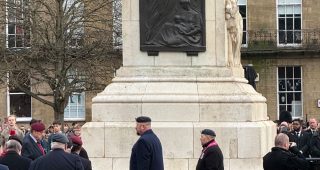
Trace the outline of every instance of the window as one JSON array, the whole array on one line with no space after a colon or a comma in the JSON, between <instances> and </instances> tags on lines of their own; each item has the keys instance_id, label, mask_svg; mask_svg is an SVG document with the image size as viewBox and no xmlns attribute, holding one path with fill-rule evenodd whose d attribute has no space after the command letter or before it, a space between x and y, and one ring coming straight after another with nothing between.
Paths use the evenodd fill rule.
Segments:
<instances>
[{"instance_id":1,"label":"window","mask_svg":"<svg viewBox=\"0 0 320 170\"><path fill-rule=\"evenodd\" d=\"M19 73L12 73L7 75L10 76L10 82L8 79L8 84L7 107L7 111L9 114L13 114L17 116L17 121L27 121L31 119L31 96L24 93L21 89L22 88L29 90L31 90L30 87L30 80L26 73L21 72Z\"/></svg>"},{"instance_id":2,"label":"window","mask_svg":"<svg viewBox=\"0 0 320 170\"><path fill-rule=\"evenodd\" d=\"M64 119L67 120L74 120L78 121L81 120L85 120L85 96L84 92L82 93L73 93L73 95L69 97L69 102L66 108L65 107L64 115Z\"/></svg>"},{"instance_id":3,"label":"window","mask_svg":"<svg viewBox=\"0 0 320 170\"><path fill-rule=\"evenodd\" d=\"M121 10L122 9L121 0L114 0L113 3L113 43L115 48L117 49L121 49L122 47L122 28L121 19L122 15Z\"/></svg>"},{"instance_id":4,"label":"window","mask_svg":"<svg viewBox=\"0 0 320 170\"><path fill-rule=\"evenodd\" d=\"M301 0L278 0L278 41L279 45L288 45L301 44L301 37L302 39L301 30Z\"/></svg>"},{"instance_id":5,"label":"window","mask_svg":"<svg viewBox=\"0 0 320 170\"><path fill-rule=\"evenodd\" d=\"M7 47L12 48L18 48L29 47L30 45L30 30L28 26L28 18L27 14L28 4L28 0L7 0L6 4L7 6L7 19L6 32L7 38L6 36L7 42Z\"/></svg>"},{"instance_id":6,"label":"window","mask_svg":"<svg viewBox=\"0 0 320 170\"><path fill-rule=\"evenodd\" d=\"M82 46L84 39L83 41L84 31L84 25L83 20L84 6L82 2L83 1L71 0L68 0L64 1L64 15L72 22L68 22L67 30L67 37L70 37L69 42L70 47L74 47L74 48Z\"/></svg>"},{"instance_id":7,"label":"window","mask_svg":"<svg viewBox=\"0 0 320 170\"><path fill-rule=\"evenodd\" d=\"M282 111L287 111L291 112L293 118L301 118L303 117L302 100L302 70L300 66L295 66L291 67L287 66L285 67L278 67L278 111L279 115Z\"/></svg>"},{"instance_id":8,"label":"window","mask_svg":"<svg viewBox=\"0 0 320 170\"><path fill-rule=\"evenodd\" d=\"M247 45L247 0L238 0L238 3L239 11L243 19L243 32L242 43L243 45Z\"/></svg>"}]
</instances>

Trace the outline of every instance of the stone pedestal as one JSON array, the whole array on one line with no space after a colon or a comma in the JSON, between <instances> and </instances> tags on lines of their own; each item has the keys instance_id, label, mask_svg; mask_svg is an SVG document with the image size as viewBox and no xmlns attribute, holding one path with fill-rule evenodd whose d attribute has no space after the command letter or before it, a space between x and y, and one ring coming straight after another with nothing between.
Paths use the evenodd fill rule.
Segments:
<instances>
[{"instance_id":1,"label":"stone pedestal","mask_svg":"<svg viewBox=\"0 0 320 170\"><path fill-rule=\"evenodd\" d=\"M225 4L224 0L214 0L206 1L206 37L207 51L193 57L188 56L184 53L178 52L160 52L158 56L150 56L139 50L139 0L124 0L123 5L123 67L119 69L113 81L103 92L98 94L93 100L92 121L85 124L83 128L83 134L84 146L87 150L93 165L94 170L106 169L111 170L128 170L131 149L138 137L135 132L135 118L142 115L152 117L152 127L162 142L165 167L165 170L194 170L201 152L200 131L205 128L213 129L217 135L216 139L224 155L225 170L262 170L262 157L272 147L275 134L275 125L267 119L266 99L252 88L243 77L243 70L241 66L233 67L227 66L228 61L228 44L226 39Z\"/></svg>"}]
</instances>

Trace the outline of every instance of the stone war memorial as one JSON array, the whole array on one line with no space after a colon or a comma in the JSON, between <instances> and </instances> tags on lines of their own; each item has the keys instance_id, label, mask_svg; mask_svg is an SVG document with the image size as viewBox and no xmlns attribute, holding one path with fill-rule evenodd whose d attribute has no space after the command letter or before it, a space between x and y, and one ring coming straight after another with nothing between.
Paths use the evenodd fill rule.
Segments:
<instances>
[{"instance_id":1,"label":"stone war memorial","mask_svg":"<svg viewBox=\"0 0 320 170\"><path fill-rule=\"evenodd\" d=\"M129 163L132 146L138 138L135 129L135 118L142 115L152 117L152 128L162 142L164 161L164 170L195 170L202 148L199 138L201 130L207 128L214 130L217 135L216 140L224 155L224 170L262 170L262 158L270 149L273 145L276 132L274 123L268 120L267 113L266 100L261 94L257 93L244 77L244 71L240 62L240 52L242 36L242 20L237 7L236 0L122 0L123 51L123 67L117 70L117 74L110 85L93 99L92 112L92 122L87 122L83 127L83 134L84 146L88 152L94 170L129 170Z\"/></svg>"}]
</instances>

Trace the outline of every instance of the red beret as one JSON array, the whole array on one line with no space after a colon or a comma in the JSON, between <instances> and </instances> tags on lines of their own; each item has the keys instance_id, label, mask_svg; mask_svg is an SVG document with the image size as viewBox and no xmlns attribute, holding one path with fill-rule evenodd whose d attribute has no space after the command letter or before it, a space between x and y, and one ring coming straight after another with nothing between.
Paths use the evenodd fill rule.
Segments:
<instances>
[{"instance_id":1,"label":"red beret","mask_svg":"<svg viewBox=\"0 0 320 170\"><path fill-rule=\"evenodd\" d=\"M43 132L41 131L45 130L45 125L43 123L37 122L38 123L33 123L31 126L31 130L32 130L39 132Z\"/></svg>"},{"instance_id":2,"label":"red beret","mask_svg":"<svg viewBox=\"0 0 320 170\"><path fill-rule=\"evenodd\" d=\"M72 136L71 139L72 143L78 145L82 146L81 145L83 144L81 138L78 136Z\"/></svg>"}]
</instances>

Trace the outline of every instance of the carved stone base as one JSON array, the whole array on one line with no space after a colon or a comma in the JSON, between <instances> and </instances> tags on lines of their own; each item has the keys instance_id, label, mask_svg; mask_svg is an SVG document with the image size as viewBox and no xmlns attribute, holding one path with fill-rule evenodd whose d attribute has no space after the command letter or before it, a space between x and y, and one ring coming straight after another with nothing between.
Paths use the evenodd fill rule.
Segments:
<instances>
[{"instance_id":1,"label":"carved stone base","mask_svg":"<svg viewBox=\"0 0 320 170\"><path fill-rule=\"evenodd\" d=\"M155 68L141 67L123 67L118 72L117 76L110 85L93 99L93 122L86 123L83 129L84 146L93 162L93 169L124 170L129 169L129 159L132 147L138 137L135 132L135 118L142 115L150 116L152 120L152 126L162 143L166 170L194 170L201 150L201 145L199 139L201 129L210 128L216 131L218 143L223 152L225 159L225 170L235 170L239 169L254 170L262 169L262 156L272 147L275 134L275 124L267 119L265 98L253 89L243 77L243 68L214 67L210 68L202 67L197 69L185 67L159 67Z\"/></svg>"}]
</instances>

